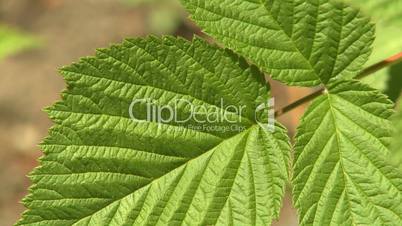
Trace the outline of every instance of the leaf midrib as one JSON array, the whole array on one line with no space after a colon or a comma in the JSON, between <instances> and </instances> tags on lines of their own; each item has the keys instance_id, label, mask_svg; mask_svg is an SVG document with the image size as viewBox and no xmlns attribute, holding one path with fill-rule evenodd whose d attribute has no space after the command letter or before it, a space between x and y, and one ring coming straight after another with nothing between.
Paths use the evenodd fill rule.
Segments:
<instances>
[{"instance_id":1,"label":"leaf midrib","mask_svg":"<svg viewBox=\"0 0 402 226\"><path fill-rule=\"evenodd\" d=\"M349 193L348 190L347 174L344 167L342 154L341 150L339 146L341 144L339 134L340 134L336 120L335 114L331 101L330 93L327 93L325 96L327 97L330 111L334 124L335 130L335 134L337 145L337 152L339 155L339 161L341 169L343 175L343 179L345 184L345 197L346 197L349 209L350 215L351 220L353 225L357 226L356 221L354 217L354 215L352 211L351 202L348 193Z\"/></svg>"},{"instance_id":2,"label":"leaf midrib","mask_svg":"<svg viewBox=\"0 0 402 226\"><path fill-rule=\"evenodd\" d=\"M315 68L310 61L300 50L294 42L294 40L285 32L283 27L280 24L272 15L269 11L266 5L260 0L260 6L262 6L270 17L280 29L276 31L281 31L289 40L293 47L295 51L296 52L302 56L302 58L310 69L309 70L314 72L314 75L318 81L319 81L323 84L325 84L325 83L321 78ZM223 15L216 12L203 7L197 6L196 7L216 15L219 16L229 19L237 21L243 23L247 23L254 26L261 27L265 29L274 30L271 28L263 27L263 26L246 22L236 18L227 16L228 15Z\"/></svg>"},{"instance_id":3,"label":"leaf midrib","mask_svg":"<svg viewBox=\"0 0 402 226\"><path fill-rule=\"evenodd\" d=\"M247 117L242 115L240 115L222 108L218 105L217 104L209 103L210 102L195 97L189 94L179 92L165 89L154 86L148 85L138 84L130 82L122 81L110 78L104 77L100 77L86 73L71 71L67 70L63 70L63 72L68 73L76 74L76 75L88 77L96 79L109 81L111 82L120 83L124 85L135 86L142 87L146 87L165 92L171 93L175 95L181 95L185 97L190 97L190 98L206 104L206 105L213 106L229 114L236 115L246 120L250 123L254 121Z\"/></svg>"},{"instance_id":4,"label":"leaf midrib","mask_svg":"<svg viewBox=\"0 0 402 226\"><path fill-rule=\"evenodd\" d=\"M174 171L186 166L192 161L194 161L199 158L205 155L213 154L213 153L216 149L217 145L218 146L227 140L229 140L237 136L239 136L243 134L248 133L254 128L258 126L259 125L254 125L243 131L227 139L223 139L222 141L212 148L206 151L202 154L194 158L192 158L185 162L181 165L175 168L163 175L157 178L154 178L151 182L124 196L118 199L117 199L98 210L90 214L79 219L74 219L77 220L73 225L75 225L88 218L89 217L91 217L97 213L110 206L117 202L119 202L124 199L133 194L136 192L141 191L139 190L144 189L157 181L161 180L162 178L171 173Z\"/></svg>"},{"instance_id":5,"label":"leaf midrib","mask_svg":"<svg viewBox=\"0 0 402 226\"><path fill-rule=\"evenodd\" d=\"M331 100L331 95L333 95L329 93L325 95L327 96L331 116L334 124L335 130L335 135L337 143L337 152L339 155L339 161L343 176L343 178L345 185L345 197L346 197L349 208L351 220L353 224L357 226L352 207L351 206L351 202L348 193L348 181L353 184L356 188L360 190L367 201L373 205L374 209L378 210L377 207L381 207L372 202L369 197L365 194L365 192L361 190L350 177L345 169L343 162L342 149L341 151L340 144L341 144L340 139L340 135L343 134L339 129L337 123L335 122L337 122L335 114L336 107L334 107ZM398 190L398 189L388 177L379 169L377 167L372 161L371 159L366 156L366 154L361 152L362 155L375 167L377 172L379 172L382 176L384 178L391 184L393 188ZM354 145L356 149L359 149L354 143L350 141L352 145ZM392 209L388 209L396 215L397 215ZM379 217L383 220L381 221L386 222L381 218L381 214L379 214ZM344 138L348 139L346 136ZM400 219L402 219L401 216Z\"/></svg>"}]
</instances>

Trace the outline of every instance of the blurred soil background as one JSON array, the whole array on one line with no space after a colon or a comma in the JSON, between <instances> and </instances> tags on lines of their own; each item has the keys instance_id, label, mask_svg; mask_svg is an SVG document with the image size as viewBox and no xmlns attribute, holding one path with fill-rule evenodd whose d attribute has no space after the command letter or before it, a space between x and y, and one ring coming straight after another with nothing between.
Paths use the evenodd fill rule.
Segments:
<instances>
[{"instance_id":1,"label":"blurred soil background","mask_svg":"<svg viewBox=\"0 0 402 226\"><path fill-rule=\"evenodd\" d=\"M31 49L22 51L0 60L0 204L0 226L13 225L25 208L18 202L26 195L30 182L26 175L38 164L37 160L41 155L38 145L45 136L52 124L42 109L58 100L60 92L65 88L65 84L57 72L59 67L78 61L79 57L93 55L96 48L106 47L127 37L144 36L151 33L156 35L167 34L179 35L190 39L194 33L202 35L196 27L186 19L186 15L182 8L172 0L159 0L152 3L141 3L128 0L0 0L0 23L16 29L34 38L37 43L36 47ZM277 82L272 82L273 90L278 108L309 93L310 89L287 88ZM274 225L292 226L297 224L297 219L295 211L291 206L291 201L288 194L286 198L280 220ZM289 133L293 137L295 127L305 107L302 107L278 119L289 128Z\"/></svg>"}]
</instances>

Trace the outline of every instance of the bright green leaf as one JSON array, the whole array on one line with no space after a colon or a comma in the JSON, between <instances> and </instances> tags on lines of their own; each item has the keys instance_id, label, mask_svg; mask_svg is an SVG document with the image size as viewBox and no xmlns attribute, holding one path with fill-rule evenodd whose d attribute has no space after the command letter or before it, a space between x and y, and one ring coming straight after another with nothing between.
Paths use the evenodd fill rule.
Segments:
<instances>
[{"instance_id":1,"label":"bright green leaf","mask_svg":"<svg viewBox=\"0 0 402 226\"><path fill-rule=\"evenodd\" d=\"M362 16L360 12L344 4L330 0L269 0L265 1L247 0L181 0L190 13L192 19L208 33L228 47L244 55L276 79L291 85L310 86L326 83L332 78L350 78L355 76L366 62L371 51L371 45L374 39L374 27L366 17Z\"/></svg>"},{"instance_id":2,"label":"bright green leaf","mask_svg":"<svg viewBox=\"0 0 402 226\"><path fill-rule=\"evenodd\" d=\"M41 160L41 166L30 175L34 184L29 195L23 202L29 208L18 225L174 225L182 224L189 225L268 225L278 216L288 176L289 143L285 130L278 124L274 133L267 131L257 124L254 110L269 99L269 89L261 72L233 53L208 44L200 39L190 42L170 37L160 39L152 37L145 39L126 40L123 44L97 51L96 57L85 58L61 71L68 84L68 90L63 93L63 100L49 109L49 114L56 124L42 146L45 155ZM128 111L133 100L140 98L155 100L158 106L169 106L177 99L186 100L193 105L206 108L208 112L217 111L220 117L225 116L231 121L208 123L191 120L182 123L171 121L157 123L151 120L133 121ZM180 103L176 111L178 119L186 119L191 113L191 107ZM133 113L137 119L146 119L147 104L137 105ZM242 112L236 112L231 106L246 106ZM231 130L214 130L207 126L215 126ZM198 115L198 119L206 119L205 115ZM232 130L244 127L241 131Z\"/></svg>"},{"instance_id":3,"label":"bright green leaf","mask_svg":"<svg viewBox=\"0 0 402 226\"><path fill-rule=\"evenodd\" d=\"M402 225L402 175L400 171L388 163L387 156L389 152L388 146L392 132L392 125L388 119L393 113L393 104L386 97L375 90L356 81L342 81L329 85L328 92L314 101L303 118L296 137L293 185L294 189L294 203L298 209L301 225L382 225Z\"/></svg>"}]
</instances>

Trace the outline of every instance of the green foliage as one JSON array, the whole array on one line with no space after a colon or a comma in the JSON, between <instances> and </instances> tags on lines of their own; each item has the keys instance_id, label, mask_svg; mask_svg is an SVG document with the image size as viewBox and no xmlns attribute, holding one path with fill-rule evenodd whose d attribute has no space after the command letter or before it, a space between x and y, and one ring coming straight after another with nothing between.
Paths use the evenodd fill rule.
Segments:
<instances>
[{"instance_id":1,"label":"green foliage","mask_svg":"<svg viewBox=\"0 0 402 226\"><path fill-rule=\"evenodd\" d=\"M393 122L395 126L395 129L393 139L391 145L391 149L392 151L390 155L391 157L391 162L395 164L402 169L402 141L401 137L402 131L402 101L399 101L399 103L397 107L396 113L393 117Z\"/></svg>"},{"instance_id":2,"label":"green foliage","mask_svg":"<svg viewBox=\"0 0 402 226\"><path fill-rule=\"evenodd\" d=\"M180 4L177 0L120 0L129 6L134 7L144 7L141 9L146 11L145 22L147 26L148 31L152 34L156 35L173 34L178 28L181 23L185 18L182 12Z\"/></svg>"},{"instance_id":3,"label":"green foliage","mask_svg":"<svg viewBox=\"0 0 402 226\"><path fill-rule=\"evenodd\" d=\"M182 21L183 21L184 17L180 12L176 4L170 4L162 5L158 2L158 6L153 7L150 12L149 17L147 21L148 27L152 34L157 34L161 35L166 34L171 34L177 31L178 28Z\"/></svg>"},{"instance_id":4,"label":"green foliage","mask_svg":"<svg viewBox=\"0 0 402 226\"><path fill-rule=\"evenodd\" d=\"M184 223L190 225L196 222L202 225L224 224L269 225L273 219L278 217L285 185L288 180L288 169L290 149L285 129L278 125L274 133L268 132L257 125L254 115L254 109L269 98L269 88L266 84L262 73L231 52L208 44L197 38L192 43L179 39L168 37L161 39L151 37L146 39L127 40L121 45L97 51L96 57L84 58L79 62L61 70L69 88L63 94L63 100L48 109L49 115L57 125L50 130L50 135L41 146L45 154L41 161L41 166L30 175L34 185L29 196L23 202L29 208L18 225L163 225ZM176 99L184 99L198 106L203 106L210 110L220 108L222 97L226 106L242 104L247 107L240 115L221 108L220 114L226 114L231 120L214 126L241 126L246 128L241 132L210 130L194 120L179 125L173 122L159 123L151 121L136 122L130 118L128 111L133 98L150 98L158 101L157 105L169 105ZM182 105L177 114L181 118L186 118L190 113L188 107ZM143 103L135 112L137 118L144 116L147 106Z\"/></svg>"},{"instance_id":5,"label":"green foliage","mask_svg":"<svg viewBox=\"0 0 402 226\"><path fill-rule=\"evenodd\" d=\"M368 58L371 51L371 44L374 39L374 26L356 10L344 4L328 0L322 1L308 1L304 0L286 1L270 1L218 0L199 1L195 0L181 0L191 14L191 18L209 34L220 42L248 58L267 72L274 78L290 85L307 86L313 86L321 83L326 84L332 78L350 78L356 76Z\"/></svg>"},{"instance_id":6,"label":"green foliage","mask_svg":"<svg viewBox=\"0 0 402 226\"><path fill-rule=\"evenodd\" d=\"M2 25L0 25L0 59L5 57L8 55L13 54L27 48L35 46L37 44L35 40L32 38L24 34L22 34L6 26Z\"/></svg>"},{"instance_id":7,"label":"green foliage","mask_svg":"<svg viewBox=\"0 0 402 226\"><path fill-rule=\"evenodd\" d=\"M306 113L303 118L296 137L293 185L294 202L299 212L301 225L402 225L402 184L401 171L391 167L387 158L389 154L388 146L392 132L392 126L388 119L393 113L393 103L379 92L356 81L342 81L329 85L328 93L315 100Z\"/></svg>"},{"instance_id":8,"label":"green foliage","mask_svg":"<svg viewBox=\"0 0 402 226\"><path fill-rule=\"evenodd\" d=\"M353 79L362 69L369 57L374 36L374 27L362 13L346 4L328 0L272 0L264 1L242 0L182 0L192 17L207 33L246 58L197 38L190 42L170 37L159 38L131 39L107 49L99 49L95 57L86 58L60 70L68 85L60 101L47 110L56 125L50 131L50 135L41 146L45 155L41 160L41 166L30 175L34 184L24 203L29 208L17 225L268 225L278 217L289 173L292 175L293 197L301 225L402 225L402 171L387 161L394 127L389 119L393 112L393 103L378 91ZM290 146L286 131L281 125L276 124L274 133L260 125L269 121L267 108L256 114L256 110L270 98L270 90L261 71L246 61L254 63L274 78L291 85L308 86L323 85L325 93L314 101L303 117L295 138L293 172L289 172ZM203 121L193 119L179 122L175 120L159 121L147 117L148 105L142 102L130 113L133 99L152 99L157 106L172 106L177 99L205 108L207 112L218 112L218 118L226 117L231 120L207 122L207 114L198 115ZM192 108L179 103L175 116L185 120L192 113ZM245 106L244 111L232 111L227 106ZM238 131L212 128L234 128L242 128Z\"/></svg>"}]
</instances>

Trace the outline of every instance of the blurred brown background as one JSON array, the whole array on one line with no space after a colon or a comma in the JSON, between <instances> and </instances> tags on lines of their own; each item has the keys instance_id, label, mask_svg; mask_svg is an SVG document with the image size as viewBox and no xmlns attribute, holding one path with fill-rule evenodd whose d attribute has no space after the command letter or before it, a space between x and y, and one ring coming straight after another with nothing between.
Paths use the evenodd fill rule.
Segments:
<instances>
[{"instance_id":1,"label":"blurred brown background","mask_svg":"<svg viewBox=\"0 0 402 226\"><path fill-rule=\"evenodd\" d=\"M0 0L0 24L5 24L35 38L38 43L37 47L24 50L0 60L0 197L0 226L12 225L19 217L24 208L19 202L25 195L30 184L29 179L25 176L38 164L36 159L42 155L37 146L46 135L51 123L42 109L59 99L59 93L64 89L65 85L61 77L57 74L57 69L74 61L83 56L94 54L95 48L106 47L111 43L120 42L124 37L143 36L151 33L156 34L170 34L184 36L191 39L193 33L200 33L196 27L186 19L186 14L174 0L144 0ZM310 92L308 89L287 88L276 82L272 82L277 108ZM274 224L290 226L297 225L297 218L288 195L285 201L280 221ZM292 136L299 118L303 111L302 107L278 119L288 127Z\"/></svg>"}]
</instances>

